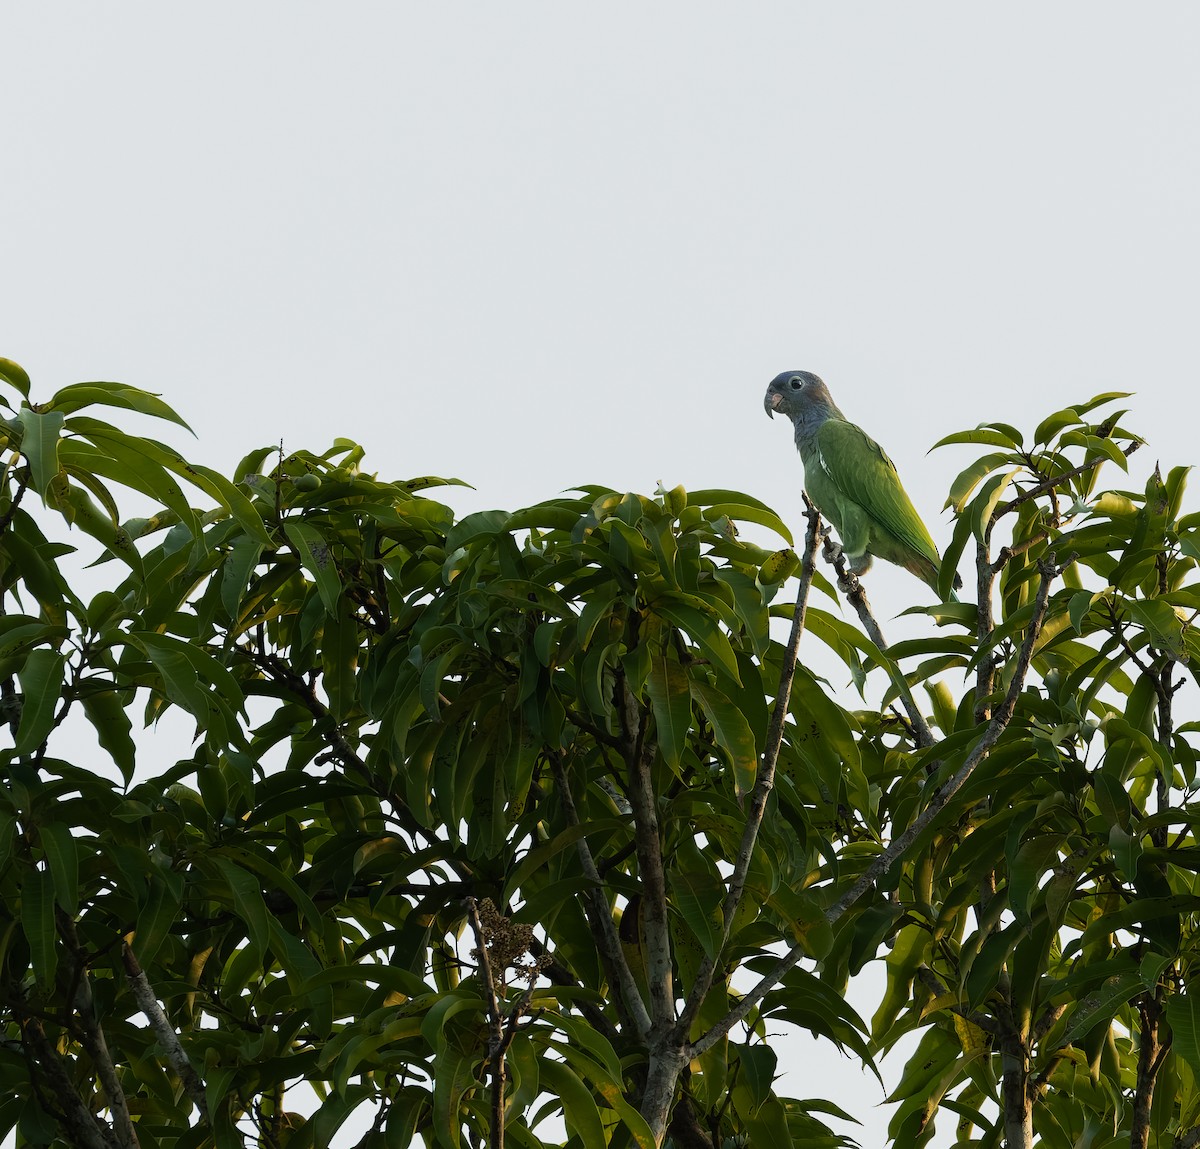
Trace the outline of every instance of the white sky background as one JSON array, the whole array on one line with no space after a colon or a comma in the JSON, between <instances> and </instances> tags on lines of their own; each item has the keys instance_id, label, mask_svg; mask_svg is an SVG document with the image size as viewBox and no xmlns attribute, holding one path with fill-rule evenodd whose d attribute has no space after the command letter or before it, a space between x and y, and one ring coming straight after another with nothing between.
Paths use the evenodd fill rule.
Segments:
<instances>
[{"instance_id":1,"label":"white sky background","mask_svg":"<svg viewBox=\"0 0 1200 1149\"><path fill-rule=\"evenodd\" d=\"M1045 413L1103 390L1136 390L1127 423L1151 439L1135 470L1195 461L1200 172L1200 8L1182 3L928 4L696 3L316 4L261 2L251 5L12 3L0 15L0 351L31 371L37 399L72 381L110 378L160 392L197 428L198 444L164 433L198 460L227 469L260 444L321 450L338 434L366 444L368 465L387 476L458 475L479 489L443 495L461 510L529 504L583 481L652 493L656 482L748 490L800 524L800 470L786 423L766 421L761 395L776 372L800 366L822 374L845 412L885 444L939 544L951 533L938 509L966 454L924 451L942 434L994 418L1032 428ZM907 573L876 568L869 587L883 619L928 595ZM827 1046L807 1044L791 1093L817 1095L835 1064ZM847 1096L865 1120L864 1146L883 1141L874 1085L851 1070Z\"/></svg>"}]
</instances>

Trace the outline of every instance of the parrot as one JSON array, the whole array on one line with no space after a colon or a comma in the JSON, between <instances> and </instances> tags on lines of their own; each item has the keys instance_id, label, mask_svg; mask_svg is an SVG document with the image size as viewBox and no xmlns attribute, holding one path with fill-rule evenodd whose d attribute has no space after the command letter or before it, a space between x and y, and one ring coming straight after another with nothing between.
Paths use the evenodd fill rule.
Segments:
<instances>
[{"instance_id":1,"label":"parrot","mask_svg":"<svg viewBox=\"0 0 1200 1149\"><path fill-rule=\"evenodd\" d=\"M904 567L937 592L941 559L938 550L901 483L896 468L884 450L858 426L845 418L821 377L804 370L783 371L770 382L763 403L770 418L777 412L791 419L804 468L806 490L813 503L837 531L851 571L858 576L868 571L874 556ZM961 587L961 579L956 574L954 586Z\"/></svg>"}]
</instances>

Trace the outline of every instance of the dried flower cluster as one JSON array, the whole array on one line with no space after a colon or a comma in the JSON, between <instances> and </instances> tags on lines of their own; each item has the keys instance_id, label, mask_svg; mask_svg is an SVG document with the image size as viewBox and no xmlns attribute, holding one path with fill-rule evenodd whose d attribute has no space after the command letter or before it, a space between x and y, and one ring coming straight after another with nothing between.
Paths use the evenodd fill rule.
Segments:
<instances>
[{"instance_id":1,"label":"dried flower cluster","mask_svg":"<svg viewBox=\"0 0 1200 1149\"><path fill-rule=\"evenodd\" d=\"M502 974L510 968L515 971L515 980L523 980L532 984L550 959L547 955L540 958L529 957L533 942L533 929L531 925L513 922L510 918L501 915L490 898L486 898L477 903L482 937L492 969ZM479 958L479 949L471 950L471 957Z\"/></svg>"}]
</instances>

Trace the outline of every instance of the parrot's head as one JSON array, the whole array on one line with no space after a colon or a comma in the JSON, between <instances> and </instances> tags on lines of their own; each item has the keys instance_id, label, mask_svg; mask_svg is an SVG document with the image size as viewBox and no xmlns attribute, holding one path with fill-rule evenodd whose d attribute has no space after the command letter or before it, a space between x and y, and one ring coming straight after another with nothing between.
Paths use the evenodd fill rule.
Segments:
<instances>
[{"instance_id":1,"label":"parrot's head","mask_svg":"<svg viewBox=\"0 0 1200 1149\"><path fill-rule=\"evenodd\" d=\"M764 408L771 418L777 412L786 416L794 422L804 421L813 416L826 417L838 411L823 380L811 372L800 370L782 372L773 379L768 387L764 400Z\"/></svg>"}]
</instances>

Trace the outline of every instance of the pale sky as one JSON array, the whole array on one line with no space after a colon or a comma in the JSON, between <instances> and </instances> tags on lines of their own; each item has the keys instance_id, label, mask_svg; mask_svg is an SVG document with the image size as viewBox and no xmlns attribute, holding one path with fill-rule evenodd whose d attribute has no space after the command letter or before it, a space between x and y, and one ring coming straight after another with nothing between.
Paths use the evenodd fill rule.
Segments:
<instances>
[{"instance_id":1,"label":"pale sky","mask_svg":"<svg viewBox=\"0 0 1200 1149\"><path fill-rule=\"evenodd\" d=\"M1134 471L1196 461L1200 239L1200 8L1190 4L710 3L311 4L21 3L0 12L0 351L31 371L35 400L72 381L109 378L160 392L197 428L199 442L168 436L197 460L228 469L249 449L270 443L320 450L339 434L366 444L368 465L387 476L458 475L479 489L446 496L461 511L539 501L579 482L652 492L657 482L748 490L799 524L800 469L786 424L764 418L761 395L776 372L800 367L821 373L844 411L885 445L940 545L951 532L939 509L964 453L925 451L942 434L994 418L1031 428L1048 412L1108 389L1137 391L1127 423L1151 440ZM831 1047L803 1042L787 1090L803 1097L834 1090L864 1118L863 1145L881 1144L885 1120L869 1077L827 1085ZM883 617L927 596L909 575L892 570L870 576ZM947 1114L934 1145L953 1141Z\"/></svg>"}]
</instances>

